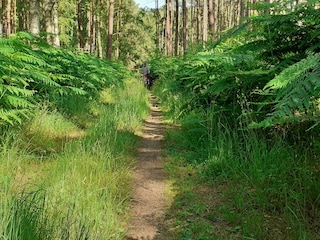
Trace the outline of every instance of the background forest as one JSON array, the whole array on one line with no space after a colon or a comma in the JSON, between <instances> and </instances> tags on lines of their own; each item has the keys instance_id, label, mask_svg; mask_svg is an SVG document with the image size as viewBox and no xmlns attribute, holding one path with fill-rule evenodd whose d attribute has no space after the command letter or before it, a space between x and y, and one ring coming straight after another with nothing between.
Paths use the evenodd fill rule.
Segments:
<instances>
[{"instance_id":1,"label":"background forest","mask_svg":"<svg viewBox=\"0 0 320 240\"><path fill-rule=\"evenodd\" d=\"M151 68L151 75L157 79L152 91L159 99L167 121L179 125L179 129L167 130L167 171L176 184L173 204L167 217L171 225L173 239L319 239L320 207L319 129L320 25L319 2L315 0L304 1L292 0L271 1L241 0L167 0L164 8L140 9L132 0L2 0L0 4L0 77L0 120L1 124L0 157L0 235L6 239L106 239L123 239L126 233L128 202L130 195L130 179L140 127L148 112L148 93L141 83L138 72L142 62L147 60Z\"/></svg>"}]
</instances>

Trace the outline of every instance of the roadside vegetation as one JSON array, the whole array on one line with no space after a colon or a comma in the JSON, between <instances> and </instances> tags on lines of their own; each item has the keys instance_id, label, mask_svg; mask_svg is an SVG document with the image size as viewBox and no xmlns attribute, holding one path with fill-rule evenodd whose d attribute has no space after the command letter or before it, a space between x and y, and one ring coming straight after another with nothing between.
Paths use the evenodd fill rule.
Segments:
<instances>
[{"instance_id":1,"label":"roadside vegetation","mask_svg":"<svg viewBox=\"0 0 320 240\"><path fill-rule=\"evenodd\" d=\"M2 81L0 85L1 127L0 154L0 232L2 239L123 239L126 229L125 223L129 197L131 193L130 178L135 155L135 150L142 121L148 115L148 94L144 87L128 69L117 63L102 60L86 54L56 49L49 46L40 39L25 33L19 33L8 39L1 39L0 56L1 60L0 71Z\"/></svg>"},{"instance_id":2,"label":"roadside vegetation","mask_svg":"<svg viewBox=\"0 0 320 240\"><path fill-rule=\"evenodd\" d=\"M157 58L150 62L152 73L159 77L155 85L154 92L159 98L167 121L179 125L176 129L167 130L167 171L174 182L175 199L167 217L178 239L319 239L320 192L319 137L319 81L320 77L319 30L320 19L312 2L296 6L295 11L286 14L251 17L248 21L226 33L219 41L206 45L207 50L199 52L188 52L185 57Z\"/></svg>"}]
</instances>

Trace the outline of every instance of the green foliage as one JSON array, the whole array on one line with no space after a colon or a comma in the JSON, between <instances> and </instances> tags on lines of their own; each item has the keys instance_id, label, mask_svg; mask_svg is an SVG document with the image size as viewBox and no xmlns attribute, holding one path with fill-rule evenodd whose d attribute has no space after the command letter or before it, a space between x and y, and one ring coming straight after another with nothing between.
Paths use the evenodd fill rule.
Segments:
<instances>
[{"instance_id":1,"label":"green foliage","mask_svg":"<svg viewBox=\"0 0 320 240\"><path fill-rule=\"evenodd\" d=\"M226 223L229 227L216 239L242 238L263 239L318 239L319 213L319 167L318 161L319 149L319 131L316 127L319 123L319 66L320 61L319 48L319 9L308 3L296 7L295 11L286 13L285 9L278 15L253 16L248 22L230 31L218 41L211 45L212 49L195 53L191 52L183 58L163 58L152 61L151 70L159 76L154 91L161 98L163 109L170 113L166 117L181 124L181 129L168 135L168 154L176 160L171 167L196 169L196 179L201 182L210 183L215 186L225 184L223 205L219 211L212 210L212 214L218 219L213 225ZM182 221L179 226L185 237L207 239L196 232L200 227L190 224L192 216L187 215L188 221ZM197 209L200 204L188 205L186 200L184 209ZM191 194L195 194L196 189L191 189ZM182 199L188 199L188 195L184 195Z\"/></svg>"},{"instance_id":2,"label":"green foliage","mask_svg":"<svg viewBox=\"0 0 320 240\"><path fill-rule=\"evenodd\" d=\"M148 113L148 91L135 79L127 79L121 84L115 84L102 90L103 94L96 93L92 95L100 97L89 102L80 95L63 95L65 102L72 105L68 110L68 115L44 106L42 110L31 116L29 121L24 121L22 126L15 128L10 125L0 142L0 236L7 239L123 239L126 231L124 224L128 218L127 211L130 192L131 169L135 158L138 136L134 134L140 131L142 120ZM80 117L85 129L81 131L72 122ZM109 77L117 78L121 75L121 68L114 75ZM121 77L126 78L126 70ZM110 101L109 93L115 101ZM84 110L87 114L84 118Z\"/></svg>"},{"instance_id":3,"label":"green foliage","mask_svg":"<svg viewBox=\"0 0 320 240\"><path fill-rule=\"evenodd\" d=\"M286 14L276 15L258 16L252 17L250 26L256 30L248 33L251 38L249 43L239 47L239 50L246 51L250 50L258 53L259 58L271 64L280 64L289 60L295 62L304 57L309 53L315 52L319 52L320 47L319 43L320 35L318 30L320 19L318 11L315 7L306 5L298 5L296 11Z\"/></svg>"},{"instance_id":4,"label":"green foliage","mask_svg":"<svg viewBox=\"0 0 320 240\"><path fill-rule=\"evenodd\" d=\"M89 98L95 97L98 91L112 84L121 84L120 76L128 76L130 73L119 64L112 62L107 62L84 53L76 53L53 48L40 39L27 33L21 32L8 39L1 38L0 59L1 59L0 72L1 79L0 84L0 105L2 109L0 117L3 123L9 123L13 124L16 121L21 122L21 117L31 113L32 109L38 104L42 105L45 102L50 102L51 108L58 107L68 109L64 104L64 100L67 95L85 95Z\"/></svg>"},{"instance_id":5,"label":"green foliage","mask_svg":"<svg viewBox=\"0 0 320 240\"><path fill-rule=\"evenodd\" d=\"M127 4L122 4L122 17L123 23L121 27L121 31L119 37L119 41L115 43L119 48L120 51L119 56L119 60L131 69L136 69L140 67L144 61L147 61L152 52L155 51L155 40L152 38L155 34L155 20L152 12L141 9L134 9L134 3L130 0Z\"/></svg>"},{"instance_id":6,"label":"green foliage","mask_svg":"<svg viewBox=\"0 0 320 240\"><path fill-rule=\"evenodd\" d=\"M317 115L319 114L318 104L319 92L320 64L319 66L320 58L320 54L315 54L303 59L299 62L290 66L284 70L276 77L266 84L264 90L273 95L273 110L266 119L256 126L269 126L272 124L281 123L285 123L293 121L313 120L318 125Z\"/></svg>"}]
</instances>

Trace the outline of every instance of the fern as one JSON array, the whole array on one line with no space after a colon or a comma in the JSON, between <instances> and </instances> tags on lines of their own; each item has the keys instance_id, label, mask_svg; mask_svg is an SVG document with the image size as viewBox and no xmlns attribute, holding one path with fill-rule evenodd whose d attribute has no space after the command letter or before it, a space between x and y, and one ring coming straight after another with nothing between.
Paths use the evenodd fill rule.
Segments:
<instances>
[{"instance_id":1,"label":"fern","mask_svg":"<svg viewBox=\"0 0 320 240\"><path fill-rule=\"evenodd\" d=\"M264 90L273 95L273 101L274 105L271 113L269 113L267 118L258 124L254 124L251 126L262 127L260 126L267 127L274 124L305 120L307 119L317 121L318 110L315 108L316 102L319 98L320 80L320 54L314 54L287 68L265 86ZM265 102L267 106L270 100Z\"/></svg>"},{"instance_id":2,"label":"fern","mask_svg":"<svg viewBox=\"0 0 320 240\"><path fill-rule=\"evenodd\" d=\"M125 74L129 75L129 71L119 64L108 61L104 61L88 54L80 53L53 48L40 38L31 34L22 32L13 35L8 39L0 37L0 108L3 110L1 120L11 124L20 119L15 113L15 111L31 111L33 107L37 102L52 101L51 106L58 104L63 105L63 96L68 95L90 95L90 97L96 96L98 91L110 85L122 84L122 78Z\"/></svg>"},{"instance_id":3,"label":"fern","mask_svg":"<svg viewBox=\"0 0 320 240\"><path fill-rule=\"evenodd\" d=\"M304 74L311 69L317 68L315 67L320 64L319 63L320 59L320 54L314 54L316 55L311 55L297 63L290 66L284 70L276 77L268 83L266 84L265 89L278 89L286 87L289 83L291 83L302 75Z\"/></svg>"},{"instance_id":4,"label":"fern","mask_svg":"<svg viewBox=\"0 0 320 240\"><path fill-rule=\"evenodd\" d=\"M8 123L12 125L14 125L15 122L22 123L22 117L24 117L24 118L28 116L28 111L24 110L10 110L0 109L0 125L2 125Z\"/></svg>"}]
</instances>

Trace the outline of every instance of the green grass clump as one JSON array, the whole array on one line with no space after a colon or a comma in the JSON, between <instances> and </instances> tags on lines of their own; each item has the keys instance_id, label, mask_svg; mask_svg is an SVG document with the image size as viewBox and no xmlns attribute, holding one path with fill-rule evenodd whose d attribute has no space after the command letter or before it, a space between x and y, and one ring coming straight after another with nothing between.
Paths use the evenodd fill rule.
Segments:
<instances>
[{"instance_id":1,"label":"green grass clump","mask_svg":"<svg viewBox=\"0 0 320 240\"><path fill-rule=\"evenodd\" d=\"M138 136L134 133L139 131L144 118L148 112L148 95L143 85L137 84L136 80L128 80L124 86L115 86L112 90L112 97L116 101L107 104L99 99L89 101L83 108L92 110L82 120L90 121L85 129L80 130L74 120L77 116L76 107L64 114L46 109L38 112L29 122L23 125L22 132L16 131L18 136L25 136L22 142L20 137L8 134L7 140L2 141L0 154L1 158L0 167L1 200L0 207L3 221L0 221L0 232L5 239L123 239L126 231L127 210L130 193L131 169L133 165L138 141ZM78 97L68 99L68 103L77 105ZM29 221L25 231L21 227L24 221ZM79 109L79 114L83 117L83 110Z\"/></svg>"},{"instance_id":2,"label":"green grass clump","mask_svg":"<svg viewBox=\"0 0 320 240\"><path fill-rule=\"evenodd\" d=\"M214 110L193 112L181 121L181 126L179 130L170 131L167 137L169 141L167 154L173 159L168 168L174 179L178 178L180 183L176 187L177 195L173 211L178 222L180 235L194 239L210 239L212 232L215 232L215 239L245 238L262 239L317 239L319 235L316 230L320 226L318 221L320 188L319 168L313 155L309 155L311 151L301 151L301 145L292 146L275 133L266 138L261 131L237 128L230 130L223 114L216 114ZM215 230L203 236L197 230L207 225L208 221ZM204 186L209 186L205 195L200 190ZM208 201L210 193L214 194L212 201ZM194 200L189 196L195 196L199 198L198 202ZM214 221L211 221L209 215L214 216ZM202 215L201 220L193 220ZM219 194L213 189L219 189ZM189 190L185 190L185 184ZM195 211L199 211L196 215Z\"/></svg>"},{"instance_id":3,"label":"green grass clump","mask_svg":"<svg viewBox=\"0 0 320 240\"><path fill-rule=\"evenodd\" d=\"M66 141L72 139L82 137L84 134L84 132L77 128L75 124L74 124L63 116L57 111L52 111L50 112L46 109L42 109L37 112L29 123L25 125L24 130L24 134L25 142L29 145L30 151L34 151L38 152L47 153L60 151L63 147Z\"/></svg>"}]
</instances>

